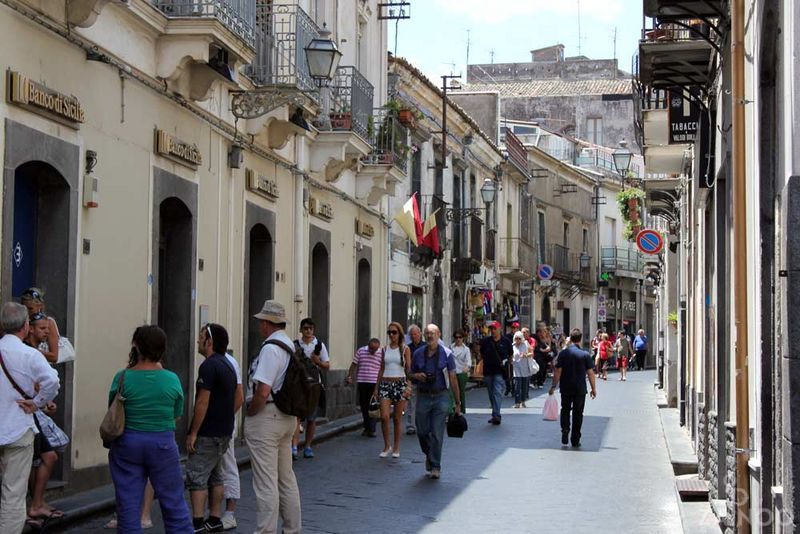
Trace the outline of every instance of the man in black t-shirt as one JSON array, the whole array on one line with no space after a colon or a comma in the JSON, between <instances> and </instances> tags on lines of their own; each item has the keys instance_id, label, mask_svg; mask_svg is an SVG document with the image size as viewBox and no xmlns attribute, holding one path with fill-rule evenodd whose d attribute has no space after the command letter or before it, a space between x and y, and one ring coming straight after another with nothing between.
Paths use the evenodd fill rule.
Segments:
<instances>
[{"instance_id":1,"label":"man in black t-shirt","mask_svg":"<svg viewBox=\"0 0 800 534\"><path fill-rule=\"evenodd\" d=\"M512 358L513 350L511 345L506 338L501 335L500 324L495 321L490 321L488 327L491 335L484 338L481 342L481 354L483 365L484 382L486 385L492 409L492 416L489 422L495 425L501 425L501 414L502 396L504 385L505 365L508 359Z\"/></svg>"},{"instance_id":2,"label":"man in black t-shirt","mask_svg":"<svg viewBox=\"0 0 800 534\"><path fill-rule=\"evenodd\" d=\"M591 396L593 400L596 396L596 388L593 358L589 353L579 348L582 337L581 331L577 328L570 331L570 345L558 354L553 382L549 394L553 394L560 383L562 404L561 409L561 420L562 444L567 445L570 432L570 412L572 412L571 442L573 447L580 447L581 430L587 390L586 381L587 375L591 386Z\"/></svg>"},{"instance_id":3,"label":"man in black t-shirt","mask_svg":"<svg viewBox=\"0 0 800 534\"><path fill-rule=\"evenodd\" d=\"M219 324L210 323L202 327L197 341L198 351L206 359L199 367L193 418L186 440L187 451L189 455L186 466L186 484L190 492L195 532L221 532L223 528L221 520L221 509L224 496L224 482L222 468L222 461L230 442L234 427L237 380L235 371L225 355L229 339L227 331ZM209 518L205 520L205 508L209 486L211 490L209 502Z\"/></svg>"}]
</instances>

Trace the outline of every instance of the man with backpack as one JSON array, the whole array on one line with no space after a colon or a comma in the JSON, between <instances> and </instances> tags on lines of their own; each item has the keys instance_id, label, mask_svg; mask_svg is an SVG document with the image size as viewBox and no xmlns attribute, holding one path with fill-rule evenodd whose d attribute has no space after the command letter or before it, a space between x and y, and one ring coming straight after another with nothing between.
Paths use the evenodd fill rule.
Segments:
<instances>
[{"instance_id":1,"label":"man with backpack","mask_svg":"<svg viewBox=\"0 0 800 534\"><path fill-rule=\"evenodd\" d=\"M307 398L298 399L296 377L301 376L297 373L298 357L292 351L293 343L285 331L287 320L284 306L276 300L267 300L259 313L253 316L259 320L259 331L265 339L258 356L251 366L247 394L247 416L245 424L245 439L250 451L253 474L253 486L256 497L257 532L277 532L279 513L283 523L283 532L289 534L301 532L301 512L299 492L292 466L291 442L297 423L297 417L289 413L297 411L291 405L298 401L306 407L314 400ZM281 392L286 381L286 392Z\"/></svg>"},{"instance_id":2,"label":"man with backpack","mask_svg":"<svg viewBox=\"0 0 800 534\"><path fill-rule=\"evenodd\" d=\"M300 331L301 336L295 343L295 348L301 348L304 355L308 360L309 368L317 381L322 385L321 370L328 370L330 366L330 360L326 345L315 336L315 324L312 319L307 317L301 320ZM322 407L321 403L304 419L306 439L303 454L304 458L314 458L313 448L312 448L316 425L316 419ZM297 447L299 443L299 424L292 439L292 454L293 460L297 460L298 452ZM324 401L322 396L319 401Z\"/></svg>"}]
</instances>

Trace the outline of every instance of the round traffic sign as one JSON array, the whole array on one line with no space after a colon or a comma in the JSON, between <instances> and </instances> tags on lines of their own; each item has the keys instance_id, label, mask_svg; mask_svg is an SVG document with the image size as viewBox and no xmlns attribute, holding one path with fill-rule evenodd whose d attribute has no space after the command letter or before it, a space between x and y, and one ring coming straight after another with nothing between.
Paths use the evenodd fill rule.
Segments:
<instances>
[{"instance_id":1,"label":"round traffic sign","mask_svg":"<svg viewBox=\"0 0 800 534\"><path fill-rule=\"evenodd\" d=\"M537 268L537 275L540 280L548 280L552 279L554 272L553 267L547 264L540 264Z\"/></svg>"},{"instance_id":2,"label":"round traffic sign","mask_svg":"<svg viewBox=\"0 0 800 534\"><path fill-rule=\"evenodd\" d=\"M662 251L664 243L663 238L659 232L650 229L646 229L639 232L636 237L636 242L640 251L646 254L654 255L659 253Z\"/></svg>"}]
</instances>

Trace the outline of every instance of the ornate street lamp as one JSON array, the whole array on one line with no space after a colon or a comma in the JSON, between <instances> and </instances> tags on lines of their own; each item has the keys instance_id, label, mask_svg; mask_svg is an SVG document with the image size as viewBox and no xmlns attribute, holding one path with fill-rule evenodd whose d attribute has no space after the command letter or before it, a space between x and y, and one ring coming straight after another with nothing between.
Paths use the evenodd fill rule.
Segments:
<instances>
[{"instance_id":1,"label":"ornate street lamp","mask_svg":"<svg viewBox=\"0 0 800 534\"><path fill-rule=\"evenodd\" d=\"M481 197L486 207L464 208L449 208L445 210L445 216L447 221L461 221L470 217L476 217L480 215L481 211L488 209L488 206L494 202L497 188L493 179L486 178L480 190Z\"/></svg>"},{"instance_id":2,"label":"ornate street lamp","mask_svg":"<svg viewBox=\"0 0 800 534\"><path fill-rule=\"evenodd\" d=\"M331 38L331 33L327 28L325 23L319 34L319 36L311 41L304 49L306 53L306 59L310 75L320 86L332 80L342 55L336 44Z\"/></svg>"},{"instance_id":3,"label":"ornate street lamp","mask_svg":"<svg viewBox=\"0 0 800 534\"><path fill-rule=\"evenodd\" d=\"M496 185L493 179L486 178L480 190L482 198L485 204L490 204L495 200Z\"/></svg>"},{"instance_id":4,"label":"ornate street lamp","mask_svg":"<svg viewBox=\"0 0 800 534\"><path fill-rule=\"evenodd\" d=\"M619 148L615 149L613 153L613 160L616 171L624 181L629 169L633 155L633 153L627 147L627 143L624 138L619 144Z\"/></svg>"}]
</instances>

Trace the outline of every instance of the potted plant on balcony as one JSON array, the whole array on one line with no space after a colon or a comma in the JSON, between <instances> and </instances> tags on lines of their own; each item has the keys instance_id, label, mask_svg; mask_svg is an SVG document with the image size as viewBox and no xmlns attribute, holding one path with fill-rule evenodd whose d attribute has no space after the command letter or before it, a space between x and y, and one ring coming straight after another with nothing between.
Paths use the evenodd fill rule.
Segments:
<instances>
[{"instance_id":1,"label":"potted plant on balcony","mask_svg":"<svg viewBox=\"0 0 800 534\"><path fill-rule=\"evenodd\" d=\"M343 106L339 109L330 113L331 128L335 130L352 130L352 115L349 106Z\"/></svg>"},{"instance_id":2,"label":"potted plant on balcony","mask_svg":"<svg viewBox=\"0 0 800 534\"><path fill-rule=\"evenodd\" d=\"M619 210L625 220L631 220L630 213L632 210L638 212L641 201L643 201L645 197L645 193L642 189L636 188L630 188L619 192L616 197Z\"/></svg>"},{"instance_id":3,"label":"potted plant on balcony","mask_svg":"<svg viewBox=\"0 0 800 534\"><path fill-rule=\"evenodd\" d=\"M677 328L678 324L678 316L677 312L673 311L669 312L667 316L667 320L668 324L674 328Z\"/></svg>"}]
</instances>

